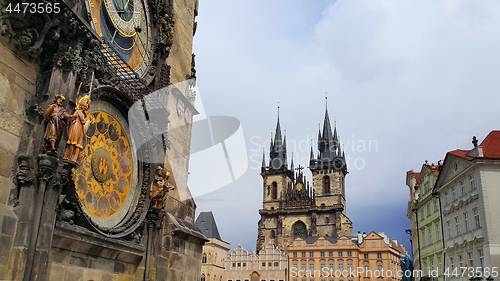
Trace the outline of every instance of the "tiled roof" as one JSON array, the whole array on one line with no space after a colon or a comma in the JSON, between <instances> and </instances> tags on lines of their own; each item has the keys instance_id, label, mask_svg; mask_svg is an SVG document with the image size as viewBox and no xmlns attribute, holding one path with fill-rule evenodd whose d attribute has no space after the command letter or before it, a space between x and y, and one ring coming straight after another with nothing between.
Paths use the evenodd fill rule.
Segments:
<instances>
[{"instance_id":1,"label":"tiled roof","mask_svg":"<svg viewBox=\"0 0 500 281\"><path fill-rule=\"evenodd\" d=\"M500 131L491 131L481 144L483 151L484 157L491 158L500 158Z\"/></svg>"},{"instance_id":2,"label":"tiled roof","mask_svg":"<svg viewBox=\"0 0 500 281\"><path fill-rule=\"evenodd\" d=\"M195 223L196 226L200 229L203 234L204 235L209 238L215 238L221 240L222 240L218 231L218 229L212 212L211 211L209 212L201 212L198 217Z\"/></svg>"},{"instance_id":3,"label":"tiled roof","mask_svg":"<svg viewBox=\"0 0 500 281\"><path fill-rule=\"evenodd\" d=\"M470 151L466 150L457 150L459 149L452 151L448 152L448 153L465 159L470 160L474 159L474 158L466 154Z\"/></svg>"}]
</instances>

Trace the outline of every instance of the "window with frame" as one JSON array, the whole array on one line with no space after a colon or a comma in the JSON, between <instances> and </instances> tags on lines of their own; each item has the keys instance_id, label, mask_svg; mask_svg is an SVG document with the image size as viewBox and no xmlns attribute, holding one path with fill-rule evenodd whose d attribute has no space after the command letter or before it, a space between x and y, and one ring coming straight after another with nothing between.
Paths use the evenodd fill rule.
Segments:
<instances>
[{"instance_id":1,"label":"window with frame","mask_svg":"<svg viewBox=\"0 0 500 281\"><path fill-rule=\"evenodd\" d=\"M295 271L297 272L298 270L298 264L296 263L294 263L292 267L294 270Z\"/></svg>"},{"instance_id":2,"label":"window with frame","mask_svg":"<svg viewBox=\"0 0 500 281\"><path fill-rule=\"evenodd\" d=\"M265 267L266 266L266 262L262 262L262 267Z\"/></svg>"},{"instance_id":3,"label":"window with frame","mask_svg":"<svg viewBox=\"0 0 500 281\"><path fill-rule=\"evenodd\" d=\"M376 247L376 242L372 242L371 245L371 247Z\"/></svg>"},{"instance_id":4,"label":"window with frame","mask_svg":"<svg viewBox=\"0 0 500 281\"><path fill-rule=\"evenodd\" d=\"M440 227L439 223L437 223L435 228L436 230L436 241L439 241L441 238L440 231Z\"/></svg>"},{"instance_id":5,"label":"window with frame","mask_svg":"<svg viewBox=\"0 0 500 281\"><path fill-rule=\"evenodd\" d=\"M369 254L364 254L364 259L369 259Z\"/></svg>"},{"instance_id":6,"label":"window with frame","mask_svg":"<svg viewBox=\"0 0 500 281\"><path fill-rule=\"evenodd\" d=\"M305 258L306 256L306 252L301 252L301 257Z\"/></svg>"},{"instance_id":7,"label":"window with frame","mask_svg":"<svg viewBox=\"0 0 500 281\"><path fill-rule=\"evenodd\" d=\"M323 263L321 264L320 265L320 271L322 271L326 266L327 265Z\"/></svg>"},{"instance_id":8,"label":"window with frame","mask_svg":"<svg viewBox=\"0 0 500 281\"><path fill-rule=\"evenodd\" d=\"M442 262L441 257L438 257L438 273L442 273L442 269L443 271L442 266Z\"/></svg>"},{"instance_id":9,"label":"window with frame","mask_svg":"<svg viewBox=\"0 0 500 281\"><path fill-rule=\"evenodd\" d=\"M460 227L460 223L459 218L457 215L454 219L455 221L456 231L456 235L460 235L461 234Z\"/></svg>"},{"instance_id":10,"label":"window with frame","mask_svg":"<svg viewBox=\"0 0 500 281\"><path fill-rule=\"evenodd\" d=\"M378 273L382 273L383 269L383 266L382 265L378 265L377 268L377 270L380 272Z\"/></svg>"},{"instance_id":11,"label":"window with frame","mask_svg":"<svg viewBox=\"0 0 500 281\"><path fill-rule=\"evenodd\" d=\"M309 257L314 257L314 252L309 252Z\"/></svg>"},{"instance_id":12,"label":"window with frame","mask_svg":"<svg viewBox=\"0 0 500 281\"><path fill-rule=\"evenodd\" d=\"M353 270L353 264L352 263L348 263L347 266L347 270L348 272L352 272Z\"/></svg>"},{"instance_id":13,"label":"window with frame","mask_svg":"<svg viewBox=\"0 0 500 281\"><path fill-rule=\"evenodd\" d=\"M432 259L430 260L431 270L434 270L434 260Z\"/></svg>"},{"instance_id":14,"label":"window with frame","mask_svg":"<svg viewBox=\"0 0 500 281\"><path fill-rule=\"evenodd\" d=\"M203 273L201 276L201 281L205 281L205 276Z\"/></svg>"},{"instance_id":15,"label":"window with frame","mask_svg":"<svg viewBox=\"0 0 500 281\"><path fill-rule=\"evenodd\" d=\"M343 257L343 252L342 251L338 251L338 257Z\"/></svg>"},{"instance_id":16,"label":"window with frame","mask_svg":"<svg viewBox=\"0 0 500 281\"><path fill-rule=\"evenodd\" d=\"M382 259L382 253L377 253L377 259Z\"/></svg>"},{"instance_id":17,"label":"window with frame","mask_svg":"<svg viewBox=\"0 0 500 281\"><path fill-rule=\"evenodd\" d=\"M347 253L347 257L352 257L352 251L348 251Z\"/></svg>"},{"instance_id":18,"label":"window with frame","mask_svg":"<svg viewBox=\"0 0 500 281\"><path fill-rule=\"evenodd\" d=\"M277 192L278 194L277 187L277 183L275 182L272 183L271 195L271 199L276 200L277 198Z\"/></svg>"},{"instance_id":19,"label":"window with frame","mask_svg":"<svg viewBox=\"0 0 500 281\"><path fill-rule=\"evenodd\" d=\"M278 262L274 262L274 266L276 267L280 265L279 264Z\"/></svg>"},{"instance_id":20,"label":"window with frame","mask_svg":"<svg viewBox=\"0 0 500 281\"><path fill-rule=\"evenodd\" d=\"M424 209L421 209L420 212L420 220L423 220L425 215L424 214Z\"/></svg>"},{"instance_id":21,"label":"window with frame","mask_svg":"<svg viewBox=\"0 0 500 281\"><path fill-rule=\"evenodd\" d=\"M474 174L473 174L469 176L469 181L471 189L471 190L476 188Z\"/></svg>"},{"instance_id":22,"label":"window with frame","mask_svg":"<svg viewBox=\"0 0 500 281\"><path fill-rule=\"evenodd\" d=\"M333 263L329 263L329 269L330 271L334 271L334 264Z\"/></svg>"},{"instance_id":23,"label":"window with frame","mask_svg":"<svg viewBox=\"0 0 500 281\"><path fill-rule=\"evenodd\" d=\"M334 255L333 256L333 251L330 251L329 253L329 257L333 257Z\"/></svg>"},{"instance_id":24,"label":"window with frame","mask_svg":"<svg viewBox=\"0 0 500 281\"><path fill-rule=\"evenodd\" d=\"M462 196L466 194L465 182L462 180L461 182L460 180L460 184L461 194Z\"/></svg>"},{"instance_id":25,"label":"window with frame","mask_svg":"<svg viewBox=\"0 0 500 281\"><path fill-rule=\"evenodd\" d=\"M468 212L464 212L463 215L464 220L464 224L465 232L468 232L469 230L468 216Z\"/></svg>"},{"instance_id":26,"label":"window with frame","mask_svg":"<svg viewBox=\"0 0 500 281\"><path fill-rule=\"evenodd\" d=\"M430 209L430 205L428 205L426 206L427 216L430 216L431 214Z\"/></svg>"},{"instance_id":27,"label":"window with frame","mask_svg":"<svg viewBox=\"0 0 500 281\"><path fill-rule=\"evenodd\" d=\"M452 201L456 200L456 188L454 187L452 187Z\"/></svg>"},{"instance_id":28,"label":"window with frame","mask_svg":"<svg viewBox=\"0 0 500 281\"><path fill-rule=\"evenodd\" d=\"M432 229L430 228L428 228L428 240L429 238L428 243L429 245L432 244Z\"/></svg>"},{"instance_id":29,"label":"window with frame","mask_svg":"<svg viewBox=\"0 0 500 281\"><path fill-rule=\"evenodd\" d=\"M448 192L445 192L444 195L444 199L445 205L448 205L449 204L448 199Z\"/></svg>"},{"instance_id":30,"label":"window with frame","mask_svg":"<svg viewBox=\"0 0 500 281\"><path fill-rule=\"evenodd\" d=\"M474 209L473 207L473 212L475 224L475 227L476 229L481 227L479 214L478 209L476 206Z\"/></svg>"},{"instance_id":31,"label":"window with frame","mask_svg":"<svg viewBox=\"0 0 500 281\"><path fill-rule=\"evenodd\" d=\"M472 252L468 252L467 255L469 262L468 266L470 267L474 267L474 261L473 254Z\"/></svg>"},{"instance_id":32,"label":"window with frame","mask_svg":"<svg viewBox=\"0 0 500 281\"><path fill-rule=\"evenodd\" d=\"M339 264L338 265L338 269L340 272L344 271L344 268L342 263L341 263Z\"/></svg>"},{"instance_id":33,"label":"window with frame","mask_svg":"<svg viewBox=\"0 0 500 281\"><path fill-rule=\"evenodd\" d=\"M478 249L479 264L482 269L484 266L484 260L483 251L482 249Z\"/></svg>"},{"instance_id":34,"label":"window with frame","mask_svg":"<svg viewBox=\"0 0 500 281\"><path fill-rule=\"evenodd\" d=\"M302 271L306 271L306 264L304 263L301 264L301 269Z\"/></svg>"},{"instance_id":35,"label":"window with frame","mask_svg":"<svg viewBox=\"0 0 500 281\"><path fill-rule=\"evenodd\" d=\"M433 210L434 212L438 212L438 200L434 200L433 203Z\"/></svg>"},{"instance_id":36,"label":"window with frame","mask_svg":"<svg viewBox=\"0 0 500 281\"><path fill-rule=\"evenodd\" d=\"M369 265L365 265L364 269L365 267L364 274L365 272L365 277L369 276L368 275L369 269Z\"/></svg>"},{"instance_id":37,"label":"window with frame","mask_svg":"<svg viewBox=\"0 0 500 281\"><path fill-rule=\"evenodd\" d=\"M323 179L323 192L326 193L330 193L330 178L329 176L325 176Z\"/></svg>"},{"instance_id":38,"label":"window with frame","mask_svg":"<svg viewBox=\"0 0 500 281\"><path fill-rule=\"evenodd\" d=\"M454 262L454 261L453 257L450 257L450 263L452 272L453 271L455 267Z\"/></svg>"},{"instance_id":39,"label":"window with frame","mask_svg":"<svg viewBox=\"0 0 500 281\"><path fill-rule=\"evenodd\" d=\"M320 253L320 257L325 257L325 252L323 251L321 252Z\"/></svg>"},{"instance_id":40,"label":"window with frame","mask_svg":"<svg viewBox=\"0 0 500 281\"><path fill-rule=\"evenodd\" d=\"M312 272L314 272L314 265L315 264L311 263L309 265L309 270Z\"/></svg>"},{"instance_id":41,"label":"window with frame","mask_svg":"<svg viewBox=\"0 0 500 281\"><path fill-rule=\"evenodd\" d=\"M420 236L422 241L422 246L426 246L426 242L424 241L426 241L425 236L425 229L423 230L422 231Z\"/></svg>"},{"instance_id":42,"label":"window with frame","mask_svg":"<svg viewBox=\"0 0 500 281\"><path fill-rule=\"evenodd\" d=\"M459 265L460 267L464 267L463 260L463 259L462 255L458 255L458 259Z\"/></svg>"},{"instance_id":43,"label":"window with frame","mask_svg":"<svg viewBox=\"0 0 500 281\"><path fill-rule=\"evenodd\" d=\"M293 257L296 258L297 258L297 252L293 252Z\"/></svg>"},{"instance_id":44,"label":"window with frame","mask_svg":"<svg viewBox=\"0 0 500 281\"><path fill-rule=\"evenodd\" d=\"M449 239L452 238L451 226L451 222L449 220L446 222L447 228L448 237Z\"/></svg>"},{"instance_id":45,"label":"window with frame","mask_svg":"<svg viewBox=\"0 0 500 281\"><path fill-rule=\"evenodd\" d=\"M202 256L202 262L203 264L207 263L207 255L204 253Z\"/></svg>"}]
</instances>

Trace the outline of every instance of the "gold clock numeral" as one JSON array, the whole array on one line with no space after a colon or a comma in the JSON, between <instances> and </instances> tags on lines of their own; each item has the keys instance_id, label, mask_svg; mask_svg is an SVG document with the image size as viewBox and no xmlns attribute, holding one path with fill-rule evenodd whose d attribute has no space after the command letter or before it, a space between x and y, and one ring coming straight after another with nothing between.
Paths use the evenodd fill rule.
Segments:
<instances>
[{"instance_id":1,"label":"gold clock numeral","mask_svg":"<svg viewBox=\"0 0 500 281\"><path fill-rule=\"evenodd\" d=\"M96 18L94 17L93 16L92 20L94 23L95 24L99 23L98 22Z\"/></svg>"},{"instance_id":2,"label":"gold clock numeral","mask_svg":"<svg viewBox=\"0 0 500 281\"><path fill-rule=\"evenodd\" d=\"M89 2L90 7L93 8L94 8L94 3L93 2Z\"/></svg>"}]
</instances>

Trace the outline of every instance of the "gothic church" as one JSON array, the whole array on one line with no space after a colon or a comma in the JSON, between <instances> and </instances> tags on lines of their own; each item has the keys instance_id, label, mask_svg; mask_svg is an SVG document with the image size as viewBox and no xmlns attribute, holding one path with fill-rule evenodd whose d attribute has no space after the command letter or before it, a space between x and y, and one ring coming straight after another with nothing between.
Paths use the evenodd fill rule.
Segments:
<instances>
[{"instance_id":1,"label":"gothic church","mask_svg":"<svg viewBox=\"0 0 500 281\"><path fill-rule=\"evenodd\" d=\"M312 146L310 157L309 168L313 175L312 186L308 182L302 172L304 168L300 166L294 168L293 159L288 167L286 137L283 137L278 116L275 135L271 140L268 166L266 163L266 158L264 152L261 173L263 180L263 207L259 212L261 218L258 223L258 229L257 250L270 243L285 251L293 240L298 237L305 238L315 236L327 236L338 237L340 233L352 233L352 223L346 215L345 186L345 177L347 170L345 155L340 149L336 128L332 131L328 112L326 108L323 130L318 132L318 152L315 157Z\"/></svg>"}]
</instances>

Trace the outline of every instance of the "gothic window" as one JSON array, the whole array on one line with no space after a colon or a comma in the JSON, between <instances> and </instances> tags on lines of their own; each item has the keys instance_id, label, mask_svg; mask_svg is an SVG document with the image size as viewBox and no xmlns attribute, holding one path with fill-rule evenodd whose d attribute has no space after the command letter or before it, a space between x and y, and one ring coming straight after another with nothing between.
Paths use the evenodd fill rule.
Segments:
<instances>
[{"instance_id":1,"label":"gothic window","mask_svg":"<svg viewBox=\"0 0 500 281\"><path fill-rule=\"evenodd\" d=\"M275 232L273 229L271 232L271 238L275 238Z\"/></svg>"},{"instance_id":2,"label":"gothic window","mask_svg":"<svg viewBox=\"0 0 500 281\"><path fill-rule=\"evenodd\" d=\"M272 199L275 199L273 200L277 199L277 183L275 182L272 183L272 188L271 195Z\"/></svg>"},{"instance_id":3,"label":"gothic window","mask_svg":"<svg viewBox=\"0 0 500 281\"><path fill-rule=\"evenodd\" d=\"M330 178L327 176L326 175L323 179L323 192L326 193L330 193Z\"/></svg>"},{"instance_id":4,"label":"gothic window","mask_svg":"<svg viewBox=\"0 0 500 281\"><path fill-rule=\"evenodd\" d=\"M202 257L202 263L206 263L207 262L207 258L206 254L203 254Z\"/></svg>"},{"instance_id":5,"label":"gothic window","mask_svg":"<svg viewBox=\"0 0 500 281\"><path fill-rule=\"evenodd\" d=\"M297 221L292 227L293 239L300 238L306 239L307 230L306 225L301 221Z\"/></svg>"},{"instance_id":6,"label":"gothic window","mask_svg":"<svg viewBox=\"0 0 500 281\"><path fill-rule=\"evenodd\" d=\"M203 273L201 276L201 281L205 281L205 276Z\"/></svg>"}]
</instances>

